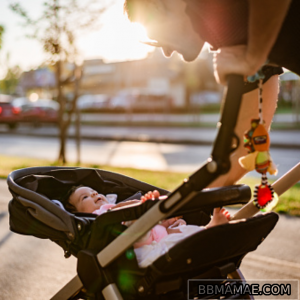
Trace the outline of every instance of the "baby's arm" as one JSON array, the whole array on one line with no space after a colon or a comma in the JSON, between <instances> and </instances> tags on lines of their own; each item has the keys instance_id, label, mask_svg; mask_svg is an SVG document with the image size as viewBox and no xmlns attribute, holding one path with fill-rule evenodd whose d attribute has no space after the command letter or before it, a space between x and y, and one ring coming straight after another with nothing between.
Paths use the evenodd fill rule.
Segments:
<instances>
[{"instance_id":1,"label":"baby's arm","mask_svg":"<svg viewBox=\"0 0 300 300\"><path fill-rule=\"evenodd\" d=\"M161 221L160 225L164 226L167 229L168 233L180 232L180 230L176 229L175 226L169 230L169 227L173 225L176 222L180 220L181 222L181 224L186 224L186 222L180 218L182 218L182 216L178 217L175 217ZM144 202L148 200L152 200L159 199L160 195L160 193L156 190L152 191L154 192L149 192L143 196L141 198L142 202Z\"/></svg>"},{"instance_id":2,"label":"baby's arm","mask_svg":"<svg viewBox=\"0 0 300 300\"><path fill-rule=\"evenodd\" d=\"M139 200L130 200L122 202L116 204L113 208L110 209L113 210L121 208L124 208L132 206L134 206L141 203L141 201Z\"/></svg>"},{"instance_id":3,"label":"baby's arm","mask_svg":"<svg viewBox=\"0 0 300 300\"><path fill-rule=\"evenodd\" d=\"M154 192L150 191L143 196L142 195L141 200L136 199L132 200L128 200L128 201L121 202L115 205L111 210L119 209L120 208L124 208L132 206L135 206L141 204L146 201L149 200L154 200L159 198L160 197L160 193L156 190L152 191Z\"/></svg>"},{"instance_id":4,"label":"baby's arm","mask_svg":"<svg viewBox=\"0 0 300 300\"><path fill-rule=\"evenodd\" d=\"M145 202L145 201L159 199L160 197L160 193L156 190L152 191L150 191L143 196L142 195L141 200L131 200L119 203L110 210L112 210L121 209L134 206L139 205ZM160 222L160 225L164 226L167 229L177 221L183 217L172 217L174 218L167 219ZM130 226L134 221L129 221L123 223L127 226ZM175 228L171 228L172 231L176 230ZM186 224L184 220L181 220L182 222Z\"/></svg>"}]
</instances>

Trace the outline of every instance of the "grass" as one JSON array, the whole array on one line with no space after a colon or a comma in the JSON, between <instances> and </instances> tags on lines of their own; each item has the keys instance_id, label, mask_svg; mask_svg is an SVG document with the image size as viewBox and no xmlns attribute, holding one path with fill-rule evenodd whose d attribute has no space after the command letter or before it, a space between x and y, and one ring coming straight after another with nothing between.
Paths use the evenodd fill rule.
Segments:
<instances>
[{"instance_id":1,"label":"grass","mask_svg":"<svg viewBox=\"0 0 300 300\"><path fill-rule=\"evenodd\" d=\"M144 170L129 168L120 168L116 167L106 166L87 164L81 164L80 167L94 168L101 169L122 174L148 183L159 187L164 189L171 190L178 186L189 174L187 173L181 173L165 172ZM4 155L0 155L0 178L5 179L7 178L8 174L14 170L31 167L48 166L59 166L58 162L50 162L50 161L41 159L25 158ZM78 167L78 165L70 164L65 165L68 166L74 166Z\"/></svg>"},{"instance_id":2,"label":"grass","mask_svg":"<svg viewBox=\"0 0 300 300\"><path fill-rule=\"evenodd\" d=\"M168 190L172 190L182 183L183 179L189 176L191 174L185 173L180 173L166 172L143 170L128 168L120 168L108 166L92 165L83 164L79 166L84 167L103 169L128 176ZM6 179L9 173L17 169L40 166L58 166L58 164L46 160L38 159L16 157L12 156L0 155L0 178ZM300 182L280 196L278 204L273 210L277 212L296 216L300 216ZM240 182L249 185L253 189L255 185L259 183L259 179L246 177ZM70 164L66 166L75 166Z\"/></svg>"},{"instance_id":3,"label":"grass","mask_svg":"<svg viewBox=\"0 0 300 300\"><path fill-rule=\"evenodd\" d=\"M295 123L272 123L272 130L300 130L300 122L299 124Z\"/></svg>"},{"instance_id":4,"label":"grass","mask_svg":"<svg viewBox=\"0 0 300 300\"><path fill-rule=\"evenodd\" d=\"M286 106L279 104L278 105L278 106L276 110L276 114L292 114L293 112L293 108L290 106Z\"/></svg>"}]
</instances>

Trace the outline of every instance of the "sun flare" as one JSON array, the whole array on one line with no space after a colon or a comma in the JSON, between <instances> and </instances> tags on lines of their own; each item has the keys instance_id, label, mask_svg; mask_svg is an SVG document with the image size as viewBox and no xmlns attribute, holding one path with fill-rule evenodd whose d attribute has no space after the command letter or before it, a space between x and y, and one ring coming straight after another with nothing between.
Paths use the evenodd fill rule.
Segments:
<instances>
[{"instance_id":1,"label":"sun flare","mask_svg":"<svg viewBox=\"0 0 300 300\"><path fill-rule=\"evenodd\" d=\"M147 32L145 27L138 23L131 23L128 19L123 19L122 22L117 22L106 28L105 33L107 44L107 52L111 54L105 55L108 57L111 55L118 57L124 57L124 59L135 59L144 57L152 48L140 42L147 39Z\"/></svg>"},{"instance_id":2,"label":"sun flare","mask_svg":"<svg viewBox=\"0 0 300 300\"><path fill-rule=\"evenodd\" d=\"M145 28L141 25L136 23L131 23L127 18L123 11L124 0L104 0L113 3L103 15L99 16L99 29L86 32L78 32L77 40L78 52L78 63L82 63L83 60L98 59L102 59L106 62L112 62L141 59L145 58L149 52L153 51L154 48L139 42L148 38ZM25 29L19 26L20 19L8 8L7 1L0 1L0 11L2 14L1 23L5 28L5 33L2 51L0 51L0 59L6 62L6 54L10 52L10 58L9 65L18 65L24 70L35 69L48 59L43 51L43 47L36 41L25 37L28 33ZM42 11L42 5L40 5L41 0L28 0L24 2L24 6L27 11L34 11L38 16ZM6 74L6 69L5 64L0 65L0 78Z\"/></svg>"},{"instance_id":3,"label":"sun flare","mask_svg":"<svg viewBox=\"0 0 300 300\"><path fill-rule=\"evenodd\" d=\"M128 27L128 31L132 31L131 32L135 39L136 39L139 41L145 40L150 38L147 37L147 31L145 27L142 24L138 23L129 23Z\"/></svg>"},{"instance_id":4,"label":"sun flare","mask_svg":"<svg viewBox=\"0 0 300 300\"><path fill-rule=\"evenodd\" d=\"M82 37L80 43L80 47L83 51L86 58L93 58L100 57L108 61L121 61L139 59L146 57L149 52L153 51L153 48L140 42L143 41L148 40L147 33L145 27L138 23L131 23L123 13L121 2L118 2L116 6L112 7L103 23L103 27L99 31L86 36Z\"/></svg>"}]
</instances>

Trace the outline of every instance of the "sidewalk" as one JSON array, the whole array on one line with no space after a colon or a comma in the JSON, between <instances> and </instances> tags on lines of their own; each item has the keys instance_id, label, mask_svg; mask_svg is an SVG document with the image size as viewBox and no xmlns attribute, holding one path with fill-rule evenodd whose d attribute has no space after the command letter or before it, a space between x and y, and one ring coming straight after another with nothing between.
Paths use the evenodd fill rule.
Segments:
<instances>
[{"instance_id":1,"label":"sidewalk","mask_svg":"<svg viewBox=\"0 0 300 300\"><path fill-rule=\"evenodd\" d=\"M129 141L150 142L169 143L184 144L207 145L211 145L215 139L217 133L217 129L211 128L200 128L178 127L154 127L114 126L99 126L83 125L81 128L81 138L85 139L98 140ZM276 148L289 148L300 149L300 131L294 130L275 130L270 132L271 147ZM27 136L58 137L59 132L57 127L53 126L45 126L38 128L34 128L26 124L23 126L19 126L16 130L10 131L4 126L0 126L0 134L18 135ZM69 138L76 138L76 133L75 126L71 126L69 129Z\"/></svg>"}]
</instances>

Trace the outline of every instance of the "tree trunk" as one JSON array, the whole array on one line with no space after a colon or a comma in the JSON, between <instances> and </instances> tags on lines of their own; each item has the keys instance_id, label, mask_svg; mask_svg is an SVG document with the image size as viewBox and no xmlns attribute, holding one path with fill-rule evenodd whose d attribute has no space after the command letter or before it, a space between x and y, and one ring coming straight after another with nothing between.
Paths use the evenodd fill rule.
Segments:
<instances>
[{"instance_id":1,"label":"tree trunk","mask_svg":"<svg viewBox=\"0 0 300 300\"><path fill-rule=\"evenodd\" d=\"M67 161L66 162L66 157L65 152L66 154L66 148L67 132L66 128L61 128L60 133L60 147L58 160L61 164L65 165Z\"/></svg>"},{"instance_id":2,"label":"tree trunk","mask_svg":"<svg viewBox=\"0 0 300 300\"><path fill-rule=\"evenodd\" d=\"M77 104L77 100L79 93L79 87L82 75L80 67L75 66L74 73L70 76L64 81L61 80L62 66L62 61L57 62L56 68L57 86L58 95L57 99L60 105L59 116L59 131L60 147L58 159L58 162L64 165L67 163L66 154L66 145L68 133L68 129L70 125L72 120L72 116L76 111ZM74 91L73 98L71 102L67 108L66 106L66 99L63 93L63 85L73 84ZM79 148L80 138L78 138L78 150ZM78 156L78 162L81 160Z\"/></svg>"},{"instance_id":3,"label":"tree trunk","mask_svg":"<svg viewBox=\"0 0 300 300\"><path fill-rule=\"evenodd\" d=\"M66 145L65 147L66 141L66 127L64 115L65 113L65 99L63 94L61 78L62 69L62 63L63 62L59 61L56 64L56 75L57 95L57 100L60 105L59 114L59 132L60 148L58 158L58 162L64 164L62 165L66 164L66 153L65 155L66 149Z\"/></svg>"}]
</instances>

